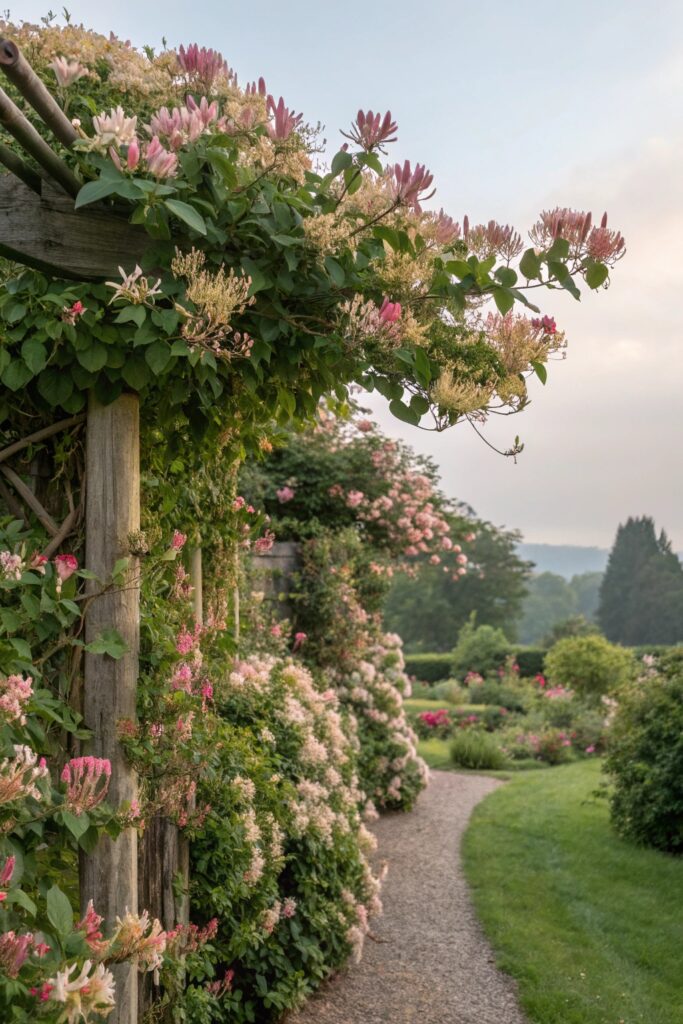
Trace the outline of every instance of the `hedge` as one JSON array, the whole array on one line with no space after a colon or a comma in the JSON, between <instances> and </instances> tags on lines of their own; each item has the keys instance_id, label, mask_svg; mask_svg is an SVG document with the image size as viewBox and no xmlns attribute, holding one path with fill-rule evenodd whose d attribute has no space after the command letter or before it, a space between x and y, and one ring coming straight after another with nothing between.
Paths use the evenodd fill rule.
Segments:
<instances>
[{"instance_id":1,"label":"hedge","mask_svg":"<svg viewBox=\"0 0 683 1024\"><path fill-rule=\"evenodd\" d=\"M452 655L448 653L426 653L422 654L405 654L405 670L408 675L426 683L435 683L449 678L451 674Z\"/></svg>"},{"instance_id":2,"label":"hedge","mask_svg":"<svg viewBox=\"0 0 683 1024\"><path fill-rule=\"evenodd\" d=\"M530 678L543 673L545 657L547 653L547 649L541 648L525 647L525 648L515 648L515 658L520 670L520 676L526 678Z\"/></svg>"}]
</instances>

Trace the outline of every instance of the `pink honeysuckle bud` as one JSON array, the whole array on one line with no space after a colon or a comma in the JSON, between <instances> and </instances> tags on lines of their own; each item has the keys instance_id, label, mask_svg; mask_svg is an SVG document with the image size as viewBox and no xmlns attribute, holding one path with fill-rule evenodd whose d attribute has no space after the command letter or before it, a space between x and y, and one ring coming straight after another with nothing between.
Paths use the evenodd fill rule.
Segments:
<instances>
[{"instance_id":1,"label":"pink honeysuckle bud","mask_svg":"<svg viewBox=\"0 0 683 1024\"><path fill-rule=\"evenodd\" d=\"M301 631L294 634L294 640L293 651L298 651L307 639L307 634Z\"/></svg>"},{"instance_id":2,"label":"pink honeysuckle bud","mask_svg":"<svg viewBox=\"0 0 683 1024\"><path fill-rule=\"evenodd\" d=\"M14 871L16 860L16 856L8 856L0 873L0 886L7 887L11 880Z\"/></svg>"},{"instance_id":3,"label":"pink honeysuckle bud","mask_svg":"<svg viewBox=\"0 0 683 1024\"><path fill-rule=\"evenodd\" d=\"M417 212L421 211L420 201L426 201L435 194L435 188L427 195L423 195L431 185L433 181L433 176L424 165L417 164L413 170L409 161L406 160L402 167L398 162L391 170L391 187L396 200L412 208Z\"/></svg>"},{"instance_id":4,"label":"pink honeysuckle bud","mask_svg":"<svg viewBox=\"0 0 683 1024\"><path fill-rule=\"evenodd\" d=\"M359 110L355 121L351 127L350 131L340 133L369 153L375 149L385 152L384 146L396 140L397 123L392 120L391 112L389 111L382 117L380 113L374 113L371 109L366 112Z\"/></svg>"},{"instance_id":5,"label":"pink honeysuckle bud","mask_svg":"<svg viewBox=\"0 0 683 1024\"><path fill-rule=\"evenodd\" d=\"M78 561L73 554L60 554L55 557L53 562L57 576L62 583L69 579L78 569Z\"/></svg>"},{"instance_id":6,"label":"pink honeysuckle bud","mask_svg":"<svg viewBox=\"0 0 683 1024\"><path fill-rule=\"evenodd\" d=\"M136 137L134 138L128 147L126 162L127 169L132 171L136 169L139 163L141 153L139 143Z\"/></svg>"},{"instance_id":7,"label":"pink honeysuckle bud","mask_svg":"<svg viewBox=\"0 0 683 1024\"><path fill-rule=\"evenodd\" d=\"M254 96L258 95L266 99L267 95L267 89L265 80L262 76L258 78L258 83L254 82L246 85L245 94L248 96Z\"/></svg>"},{"instance_id":8,"label":"pink honeysuckle bud","mask_svg":"<svg viewBox=\"0 0 683 1024\"><path fill-rule=\"evenodd\" d=\"M273 140L286 140L302 121L302 114L296 114L285 106L283 97L281 97L276 105L272 95L268 95L267 100L267 109L272 118L267 127L268 133Z\"/></svg>"},{"instance_id":9,"label":"pink honeysuckle bud","mask_svg":"<svg viewBox=\"0 0 683 1024\"><path fill-rule=\"evenodd\" d=\"M400 319L402 311L401 304L392 302L387 298L385 297L379 311L380 318L386 323L395 323Z\"/></svg>"}]
</instances>

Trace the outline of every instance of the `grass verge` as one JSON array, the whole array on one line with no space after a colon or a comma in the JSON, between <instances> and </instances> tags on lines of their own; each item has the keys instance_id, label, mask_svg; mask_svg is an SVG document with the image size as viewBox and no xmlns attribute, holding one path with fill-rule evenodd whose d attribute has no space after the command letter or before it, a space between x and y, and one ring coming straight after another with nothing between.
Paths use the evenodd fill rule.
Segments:
<instances>
[{"instance_id":1,"label":"grass verge","mask_svg":"<svg viewBox=\"0 0 683 1024\"><path fill-rule=\"evenodd\" d=\"M632 846L614 836L609 826L606 802L591 796L600 781L599 761L591 761L520 775L488 797L475 811L463 845L465 868L479 916L494 947L499 965L518 980L521 1003L533 1024L672 1024L683 1019L683 971L680 964L683 945L683 859Z\"/></svg>"}]
</instances>

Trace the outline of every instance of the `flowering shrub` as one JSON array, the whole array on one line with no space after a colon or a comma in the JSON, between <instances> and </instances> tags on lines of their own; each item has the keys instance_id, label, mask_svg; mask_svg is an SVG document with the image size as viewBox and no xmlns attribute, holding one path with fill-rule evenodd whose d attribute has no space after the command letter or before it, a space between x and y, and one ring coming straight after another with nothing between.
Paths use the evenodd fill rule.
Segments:
<instances>
[{"instance_id":1,"label":"flowering shrub","mask_svg":"<svg viewBox=\"0 0 683 1024\"><path fill-rule=\"evenodd\" d=\"M410 683L405 673L400 637L385 634L365 652L365 657L349 672L329 674L343 705L353 710L357 723L359 771L360 785L377 805L390 809L410 809L428 777L427 767L416 751L417 737L409 724L403 705L403 697L410 697Z\"/></svg>"},{"instance_id":2,"label":"flowering shrub","mask_svg":"<svg viewBox=\"0 0 683 1024\"><path fill-rule=\"evenodd\" d=\"M587 699L596 702L604 694L617 690L633 676L635 664L632 652L618 645L612 644L601 635L566 637L556 643L547 654L545 661L545 672L551 684L568 687Z\"/></svg>"},{"instance_id":3,"label":"flowering shrub","mask_svg":"<svg viewBox=\"0 0 683 1024\"><path fill-rule=\"evenodd\" d=\"M215 693L219 718L198 794L199 802L211 801L211 810L202 828L193 830L192 900L206 917L217 917L216 962L229 972L230 987L222 996L220 1021L275 1020L353 953L359 958L371 916L380 910L378 879L373 876L367 858L375 843L363 824L360 810L366 802L356 773L357 741L353 720L341 708L335 691L319 691L304 666L270 656L254 656L236 662Z\"/></svg>"},{"instance_id":4,"label":"flowering shrub","mask_svg":"<svg viewBox=\"0 0 683 1024\"><path fill-rule=\"evenodd\" d=\"M646 679L639 679L621 691L610 729L604 768L610 783L609 797L612 823L619 834L638 843L677 854L683 853L683 675L674 661L669 671L662 672L649 665Z\"/></svg>"},{"instance_id":5,"label":"flowering shrub","mask_svg":"<svg viewBox=\"0 0 683 1024\"><path fill-rule=\"evenodd\" d=\"M416 720L416 731L418 736L424 739L432 737L445 738L450 735L453 727L453 722L447 709L440 709L435 711L423 711L418 714Z\"/></svg>"},{"instance_id":6,"label":"flowering shrub","mask_svg":"<svg viewBox=\"0 0 683 1024\"><path fill-rule=\"evenodd\" d=\"M562 730L547 727L537 732L520 732L516 731L501 735L501 741L502 749L507 756L513 759L524 759L531 758L545 762L551 765L561 764L571 759L572 743L572 734Z\"/></svg>"}]
</instances>

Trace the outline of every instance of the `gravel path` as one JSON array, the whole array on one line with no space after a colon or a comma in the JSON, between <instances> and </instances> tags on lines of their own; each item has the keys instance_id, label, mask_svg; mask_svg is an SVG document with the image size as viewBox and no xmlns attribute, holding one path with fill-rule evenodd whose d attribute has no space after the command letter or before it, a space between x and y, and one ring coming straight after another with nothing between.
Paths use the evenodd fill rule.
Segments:
<instances>
[{"instance_id":1,"label":"gravel path","mask_svg":"<svg viewBox=\"0 0 683 1024\"><path fill-rule=\"evenodd\" d=\"M527 1024L517 1004L513 982L496 969L491 950L477 922L460 865L460 841L474 806L499 784L494 778L436 771L412 814L385 814L374 827L379 840L378 856L389 861L389 874L382 892L384 915L373 923L373 932L380 942L366 941L363 960L329 982L299 1013L288 1017L288 1024Z\"/></svg>"}]
</instances>

